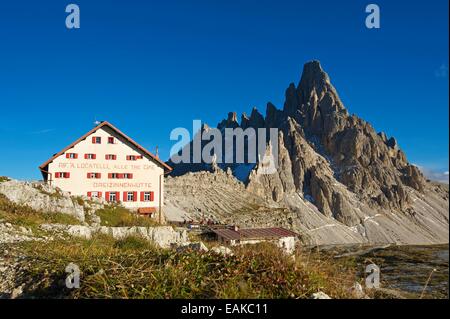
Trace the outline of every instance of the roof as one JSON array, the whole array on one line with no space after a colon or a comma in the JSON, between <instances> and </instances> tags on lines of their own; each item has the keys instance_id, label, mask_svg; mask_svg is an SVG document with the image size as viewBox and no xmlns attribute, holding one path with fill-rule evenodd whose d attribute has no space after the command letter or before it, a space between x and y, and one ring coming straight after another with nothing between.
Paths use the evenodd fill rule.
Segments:
<instances>
[{"instance_id":1,"label":"roof","mask_svg":"<svg viewBox=\"0 0 450 319\"><path fill-rule=\"evenodd\" d=\"M157 211L156 207L147 207L143 208L138 208L138 213L141 214L145 214L143 215L150 214L158 212Z\"/></svg>"},{"instance_id":2,"label":"roof","mask_svg":"<svg viewBox=\"0 0 450 319\"><path fill-rule=\"evenodd\" d=\"M147 150L129 137L114 126L110 122L104 121L98 125L74 142L59 152L53 155L53 156L38 168L43 172L49 163L50 163L56 158L63 154L68 150L85 139L90 135L94 133L100 129L104 127L108 127L114 131L122 137L141 151L152 158L156 162L163 167L167 171L172 171L172 168L152 153Z\"/></svg>"},{"instance_id":3,"label":"roof","mask_svg":"<svg viewBox=\"0 0 450 319\"><path fill-rule=\"evenodd\" d=\"M229 240L235 240L258 239L275 239L287 237L297 237L298 234L289 230L282 228L264 228L244 229L240 229L236 230L227 228L229 229L213 229L212 231L217 234L217 235Z\"/></svg>"}]
</instances>

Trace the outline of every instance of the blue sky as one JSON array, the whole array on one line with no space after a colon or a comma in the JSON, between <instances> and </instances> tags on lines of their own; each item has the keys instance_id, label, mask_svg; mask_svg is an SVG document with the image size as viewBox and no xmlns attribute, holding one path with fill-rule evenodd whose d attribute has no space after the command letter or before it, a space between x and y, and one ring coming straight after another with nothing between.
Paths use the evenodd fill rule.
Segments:
<instances>
[{"instance_id":1,"label":"blue sky","mask_svg":"<svg viewBox=\"0 0 450 319\"><path fill-rule=\"evenodd\" d=\"M22 179L40 179L37 166L93 127L94 120L108 120L144 146L153 151L158 144L161 157L166 160L174 142L169 139L171 129L178 127L192 127L192 120L196 118L215 126L229 111L250 112L255 105L264 113L268 100L281 109L284 99L284 92L290 82L298 83L303 64L312 59L320 60L349 111L372 123L375 129L396 137L411 162L437 174L448 171L449 102L448 97L448 1L319 1L143 1L139 0L113 1L89 0L53 1L9 0L0 3L0 174ZM376 2L381 8L381 30L365 28L365 5ZM65 6L71 2L79 5L81 12L81 29L69 30L65 27Z\"/></svg>"}]
</instances>

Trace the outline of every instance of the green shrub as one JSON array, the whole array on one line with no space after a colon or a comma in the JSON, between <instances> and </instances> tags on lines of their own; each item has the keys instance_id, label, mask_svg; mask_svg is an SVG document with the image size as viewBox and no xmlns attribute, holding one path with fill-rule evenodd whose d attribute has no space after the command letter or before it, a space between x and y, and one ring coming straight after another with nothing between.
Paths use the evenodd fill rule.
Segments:
<instances>
[{"instance_id":1,"label":"green shrub","mask_svg":"<svg viewBox=\"0 0 450 319\"><path fill-rule=\"evenodd\" d=\"M152 227L158 224L157 222L148 217L140 216L135 213L130 212L128 209L118 206L110 206L96 211L96 215L100 217L102 226L123 227L139 226L148 227Z\"/></svg>"},{"instance_id":2,"label":"green shrub","mask_svg":"<svg viewBox=\"0 0 450 319\"><path fill-rule=\"evenodd\" d=\"M0 183L2 182L6 182L11 180L7 177L5 176L0 176Z\"/></svg>"}]
</instances>

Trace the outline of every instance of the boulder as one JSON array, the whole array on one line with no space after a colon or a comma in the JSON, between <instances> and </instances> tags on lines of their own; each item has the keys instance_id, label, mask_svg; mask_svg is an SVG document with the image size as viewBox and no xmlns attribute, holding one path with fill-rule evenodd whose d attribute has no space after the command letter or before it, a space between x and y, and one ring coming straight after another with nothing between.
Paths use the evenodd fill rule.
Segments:
<instances>
[{"instance_id":1,"label":"boulder","mask_svg":"<svg viewBox=\"0 0 450 319\"><path fill-rule=\"evenodd\" d=\"M85 218L85 208L67 193L65 193L58 189L50 186L44 183L38 183L24 182L15 180L11 180L1 183L0 184L0 193L5 195L11 202L21 205L25 205L37 211L52 213L58 213L67 214L73 216L83 222Z\"/></svg>"},{"instance_id":2,"label":"boulder","mask_svg":"<svg viewBox=\"0 0 450 319\"><path fill-rule=\"evenodd\" d=\"M181 245L177 248L177 252L184 252L190 250L200 252L208 252L209 250L203 242L195 242L193 243L186 243Z\"/></svg>"},{"instance_id":3,"label":"boulder","mask_svg":"<svg viewBox=\"0 0 450 319\"><path fill-rule=\"evenodd\" d=\"M211 253L212 252L219 255L228 256L232 256L234 255L232 250L230 248L223 246L217 246L219 247L214 247L211 249Z\"/></svg>"},{"instance_id":4,"label":"boulder","mask_svg":"<svg viewBox=\"0 0 450 319\"><path fill-rule=\"evenodd\" d=\"M310 298L311 299L333 299L330 297L326 294L322 292L316 292L318 293L313 293Z\"/></svg>"}]
</instances>

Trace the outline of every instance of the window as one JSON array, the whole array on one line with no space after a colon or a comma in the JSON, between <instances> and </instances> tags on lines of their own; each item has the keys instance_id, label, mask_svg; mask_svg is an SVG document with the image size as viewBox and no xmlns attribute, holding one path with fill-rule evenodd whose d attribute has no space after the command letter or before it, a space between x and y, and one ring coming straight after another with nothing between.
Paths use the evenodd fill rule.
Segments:
<instances>
[{"instance_id":1,"label":"window","mask_svg":"<svg viewBox=\"0 0 450 319\"><path fill-rule=\"evenodd\" d=\"M144 202L149 202L154 201L154 192L153 192L147 191L149 192L141 192L141 201Z\"/></svg>"},{"instance_id":2,"label":"window","mask_svg":"<svg viewBox=\"0 0 450 319\"><path fill-rule=\"evenodd\" d=\"M99 192L95 191L96 192L88 192L87 196L90 198L101 198L102 194L103 193Z\"/></svg>"},{"instance_id":3,"label":"window","mask_svg":"<svg viewBox=\"0 0 450 319\"><path fill-rule=\"evenodd\" d=\"M70 173L66 172L56 172L55 174L55 178L70 178Z\"/></svg>"},{"instance_id":4,"label":"window","mask_svg":"<svg viewBox=\"0 0 450 319\"><path fill-rule=\"evenodd\" d=\"M105 157L106 160L116 160L117 158L117 156L113 154L106 154Z\"/></svg>"},{"instance_id":5,"label":"window","mask_svg":"<svg viewBox=\"0 0 450 319\"><path fill-rule=\"evenodd\" d=\"M115 138L113 137L108 137L108 144L115 144Z\"/></svg>"},{"instance_id":6,"label":"window","mask_svg":"<svg viewBox=\"0 0 450 319\"><path fill-rule=\"evenodd\" d=\"M87 178L90 179L100 179L101 177L101 173L95 173L91 172L93 173L87 173Z\"/></svg>"},{"instance_id":7,"label":"window","mask_svg":"<svg viewBox=\"0 0 450 319\"><path fill-rule=\"evenodd\" d=\"M109 192L111 193L107 193L106 198L109 202L117 202L118 198L117 193L115 192Z\"/></svg>"},{"instance_id":8,"label":"window","mask_svg":"<svg viewBox=\"0 0 450 319\"><path fill-rule=\"evenodd\" d=\"M71 159L76 159L78 158L78 154L74 153L66 153L66 158Z\"/></svg>"},{"instance_id":9,"label":"window","mask_svg":"<svg viewBox=\"0 0 450 319\"><path fill-rule=\"evenodd\" d=\"M126 158L127 160L132 161L136 161L138 158L138 156L132 155L128 155Z\"/></svg>"},{"instance_id":10,"label":"window","mask_svg":"<svg viewBox=\"0 0 450 319\"><path fill-rule=\"evenodd\" d=\"M127 201L134 201L134 192L127 192Z\"/></svg>"},{"instance_id":11,"label":"window","mask_svg":"<svg viewBox=\"0 0 450 319\"><path fill-rule=\"evenodd\" d=\"M123 192L123 200L124 202L137 201L137 192Z\"/></svg>"},{"instance_id":12,"label":"window","mask_svg":"<svg viewBox=\"0 0 450 319\"><path fill-rule=\"evenodd\" d=\"M91 160L96 159L96 154L85 154L85 159L87 159Z\"/></svg>"},{"instance_id":13,"label":"window","mask_svg":"<svg viewBox=\"0 0 450 319\"><path fill-rule=\"evenodd\" d=\"M93 137L92 138L92 143L95 144L101 144L101 137L97 137L95 136Z\"/></svg>"},{"instance_id":14,"label":"window","mask_svg":"<svg viewBox=\"0 0 450 319\"><path fill-rule=\"evenodd\" d=\"M108 176L109 179L131 179L133 178L133 174L129 173L109 173Z\"/></svg>"}]
</instances>

